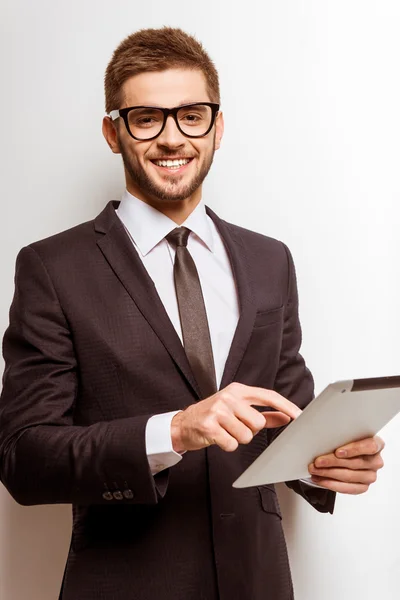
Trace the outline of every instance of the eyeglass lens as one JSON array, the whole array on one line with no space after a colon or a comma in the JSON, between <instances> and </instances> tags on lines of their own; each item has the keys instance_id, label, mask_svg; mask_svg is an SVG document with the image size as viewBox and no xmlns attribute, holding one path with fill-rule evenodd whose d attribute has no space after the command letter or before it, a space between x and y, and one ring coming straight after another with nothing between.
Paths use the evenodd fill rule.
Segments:
<instances>
[{"instance_id":1,"label":"eyeglass lens","mask_svg":"<svg viewBox=\"0 0 400 600\"><path fill-rule=\"evenodd\" d=\"M162 128L164 120L164 115L162 111L154 108L140 108L129 111L128 116L129 127L133 136L142 140L148 139L158 135ZM200 136L205 134L210 126L212 118L212 111L211 107L202 105L191 105L193 106L180 108L177 113L177 118L179 127L183 133L192 136Z\"/></svg>"}]
</instances>

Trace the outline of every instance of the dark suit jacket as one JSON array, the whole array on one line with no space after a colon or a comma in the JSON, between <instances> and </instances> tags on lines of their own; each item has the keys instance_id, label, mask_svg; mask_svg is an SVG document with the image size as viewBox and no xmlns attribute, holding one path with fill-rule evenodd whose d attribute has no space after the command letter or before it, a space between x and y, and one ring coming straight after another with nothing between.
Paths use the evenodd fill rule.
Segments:
<instances>
[{"instance_id":1,"label":"dark suit jacket","mask_svg":"<svg viewBox=\"0 0 400 600\"><path fill-rule=\"evenodd\" d=\"M234 490L232 483L266 446L276 431L262 430L249 444L230 454L215 446L186 454L179 464L152 477L145 454L145 426L151 415L187 407L202 398L178 336L170 321L153 284L115 212L118 202L109 202L97 218L23 248L17 258L14 297L4 343L5 368L0 406L0 478L17 502L27 504L73 503L73 526L72 539L60 599L65 600L289 600L293 594L279 506L273 485ZM233 381L273 389L303 408L313 398L313 381L298 350L301 342L295 274L291 255L283 243L223 221L207 208L227 247L237 285L240 302L240 317L223 375L221 389ZM322 512L333 512L334 494L295 481L288 484Z\"/></svg>"}]
</instances>

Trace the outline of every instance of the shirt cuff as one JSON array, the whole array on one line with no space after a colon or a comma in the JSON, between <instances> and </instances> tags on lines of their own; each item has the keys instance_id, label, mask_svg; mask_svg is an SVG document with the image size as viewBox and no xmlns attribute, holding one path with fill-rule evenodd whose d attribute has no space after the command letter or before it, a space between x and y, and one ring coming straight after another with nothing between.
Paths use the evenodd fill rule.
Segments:
<instances>
[{"instance_id":1,"label":"shirt cuff","mask_svg":"<svg viewBox=\"0 0 400 600\"><path fill-rule=\"evenodd\" d=\"M183 411L179 410L152 416L148 421L146 426L145 437L146 451L151 472L154 475L161 471L174 465L182 460L182 455L174 451L172 446L171 431L171 423L174 416L178 413Z\"/></svg>"}]
</instances>

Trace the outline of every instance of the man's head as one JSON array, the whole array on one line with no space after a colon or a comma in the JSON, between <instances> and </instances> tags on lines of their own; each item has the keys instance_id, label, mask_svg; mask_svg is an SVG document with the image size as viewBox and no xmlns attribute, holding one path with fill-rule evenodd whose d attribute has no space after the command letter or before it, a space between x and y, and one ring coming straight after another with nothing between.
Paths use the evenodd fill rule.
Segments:
<instances>
[{"instance_id":1,"label":"man's head","mask_svg":"<svg viewBox=\"0 0 400 600\"><path fill-rule=\"evenodd\" d=\"M114 118L104 117L103 132L113 152L121 153L123 158L128 191L159 209L185 202L194 207L201 198L201 185L211 166L215 150L219 148L223 130L223 118L216 105L220 102L218 74L213 63L201 45L196 39L179 29L165 27L157 30L149 29L138 31L125 39L116 50L107 68L105 79L106 112ZM198 105L180 109L173 115L164 115L158 108L169 109L190 104ZM143 108L118 113L114 111L133 107L153 107L151 111ZM182 158L178 166L158 162Z\"/></svg>"}]
</instances>

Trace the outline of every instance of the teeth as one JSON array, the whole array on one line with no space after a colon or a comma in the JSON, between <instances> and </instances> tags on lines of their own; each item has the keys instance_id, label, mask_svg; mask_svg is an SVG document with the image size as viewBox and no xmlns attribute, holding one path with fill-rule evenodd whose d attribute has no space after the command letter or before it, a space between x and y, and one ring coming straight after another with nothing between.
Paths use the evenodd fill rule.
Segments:
<instances>
[{"instance_id":1,"label":"teeth","mask_svg":"<svg viewBox=\"0 0 400 600\"><path fill-rule=\"evenodd\" d=\"M157 160L153 162L158 166L166 167L171 168L178 168L182 166L187 164L189 161L189 159L181 159L177 160Z\"/></svg>"}]
</instances>

